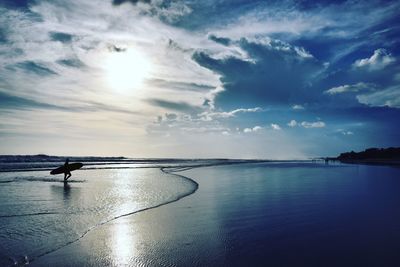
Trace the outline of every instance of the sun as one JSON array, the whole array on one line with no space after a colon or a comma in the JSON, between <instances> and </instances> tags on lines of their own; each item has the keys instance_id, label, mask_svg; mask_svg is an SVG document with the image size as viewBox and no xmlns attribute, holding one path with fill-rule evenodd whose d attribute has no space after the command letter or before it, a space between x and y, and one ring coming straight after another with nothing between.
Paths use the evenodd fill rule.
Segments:
<instances>
[{"instance_id":1,"label":"sun","mask_svg":"<svg viewBox=\"0 0 400 267\"><path fill-rule=\"evenodd\" d=\"M105 70L106 74L106 79L110 87L115 90L121 92L128 92L134 89L140 89L142 86L145 79L149 77L149 74L151 66L150 62L146 56L138 50L131 49L127 49L122 51L117 51L109 52L106 57L104 65Z\"/></svg>"}]
</instances>

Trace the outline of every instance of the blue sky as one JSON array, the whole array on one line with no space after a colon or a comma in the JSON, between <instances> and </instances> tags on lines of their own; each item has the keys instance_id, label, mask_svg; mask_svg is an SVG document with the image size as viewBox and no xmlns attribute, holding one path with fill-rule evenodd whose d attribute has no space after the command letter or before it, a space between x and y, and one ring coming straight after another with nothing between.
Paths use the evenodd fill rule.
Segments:
<instances>
[{"instance_id":1,"label":"blue sky","mask_svg":"<svg viewBox=\"0 0 400 267\"><path fill-rule=\"evenodd\" d=\"M290 159L337 155L341 152L376 147L400 146L400 43L400 3L396 1L269 1L218 0L210 1L125 0L103 1L54 0L14 1L8 0L0 2L0 149L2 154L117 155L136 157L212 157Z\"/></svg>"}]
</instances>

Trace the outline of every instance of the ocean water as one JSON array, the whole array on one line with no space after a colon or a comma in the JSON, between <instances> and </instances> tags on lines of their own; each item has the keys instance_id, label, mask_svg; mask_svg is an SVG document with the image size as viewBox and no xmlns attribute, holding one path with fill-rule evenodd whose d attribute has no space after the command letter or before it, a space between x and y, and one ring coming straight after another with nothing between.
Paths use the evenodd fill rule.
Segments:
<instances>
[{"instance_id":1,"label":"ocean water","mask_svg":"<svg viewBox=\"0 0 400 267\"><path fill-rule=\"evenodd\" d=\"M400 266L400 168L382 166L300 163L259 163L195 169L182 173L195 179L199 184L199 190L191 197L193 201L190 205L195 210L202 210L201 223L191 220L178 222L191 228L187 232L201 232L197 229L206 229L202 235L193 238L194 247L204 247L204 253L196 254L194 263L198 265L229 266ZM189 256L180 262L181 266L192 264ZM183 244L172 237L169 246L175 243ZM176 225L177 221L172 221L172 225Z\"/></svg>"},{"instance_id":2,"label":"ocean water","mask_svg":"<svg viewBox=\"0 0 400 267\"><path fill-rule=\"evenodd\" d=\"M400 207L400 169L395 167L339 164L328 165L312 162L240 162L203 160L199 161L127 162L88 163L85 169L74 172L68 184L63 184L61 176L49 176L46 164L37 164L41 171L22 171L20 162L18 171L0 172L0 266L29 263L35 266L70 266L74 265L113 266L125 265L138 266L311 266L396 266L400 264Z\"/></svg>"}]
</instances>

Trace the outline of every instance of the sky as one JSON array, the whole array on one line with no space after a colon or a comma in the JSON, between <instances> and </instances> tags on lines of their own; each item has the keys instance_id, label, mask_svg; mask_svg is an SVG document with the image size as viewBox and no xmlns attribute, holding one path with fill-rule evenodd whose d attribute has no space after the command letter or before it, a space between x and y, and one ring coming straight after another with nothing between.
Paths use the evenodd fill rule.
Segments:
<instances>
[{"instance_id":1,"label":"sky","mask_svg":"<svg viewBox=\"0 0 400 267\"><path fill-rule=\"evenodd\" d=\"M64 0L0 0L0 154L31 154L151 157L299 159L322 156L335 156L344 151L359 151L369 147L400 146L400 1L330 1L160 0Z\"/></svg>"}]
</instances>

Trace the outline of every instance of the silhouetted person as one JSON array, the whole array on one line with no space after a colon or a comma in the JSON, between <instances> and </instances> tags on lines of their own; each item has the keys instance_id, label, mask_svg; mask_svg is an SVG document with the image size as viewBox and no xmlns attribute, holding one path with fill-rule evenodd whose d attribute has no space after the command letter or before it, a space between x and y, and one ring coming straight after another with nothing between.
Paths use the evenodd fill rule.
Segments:
<instances>
[{"instance_id":1,"label":"silhouetted person","mask_svg":"<svg viewBox=\"0 0 400 267\"><path fill-rule=\"evenodd\" d=\"M68 181L66 180L71 177L71 174L69 168L69 158L67 158L64 165L65 170L64 175L64 181Z\"/></svg>"}]
</instances>

